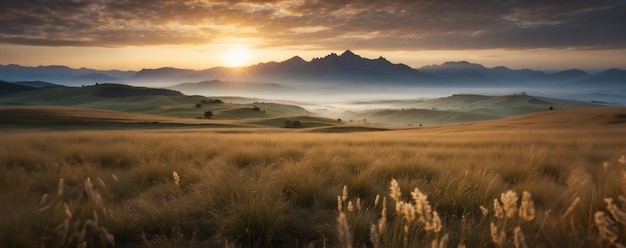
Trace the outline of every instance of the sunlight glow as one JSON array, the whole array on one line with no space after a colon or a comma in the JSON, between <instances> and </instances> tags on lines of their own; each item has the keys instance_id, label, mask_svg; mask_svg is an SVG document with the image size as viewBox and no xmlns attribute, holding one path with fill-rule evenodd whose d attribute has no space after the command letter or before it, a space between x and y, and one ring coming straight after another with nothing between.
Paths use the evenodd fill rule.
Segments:
<instances>
[{"instance_id":1,"label":"sunlight glow","mask_svg":"<svg viewBox=\"0 0 626 248\"><path fill-rule=\"evenodd\" d=\"M246 64L246 62L248 62L250 55L249 51L245 48L241 47L233 47L228 50L225 54L225 59L228 65L234 67L242 66Z\"/></svg>"}]
</instances>

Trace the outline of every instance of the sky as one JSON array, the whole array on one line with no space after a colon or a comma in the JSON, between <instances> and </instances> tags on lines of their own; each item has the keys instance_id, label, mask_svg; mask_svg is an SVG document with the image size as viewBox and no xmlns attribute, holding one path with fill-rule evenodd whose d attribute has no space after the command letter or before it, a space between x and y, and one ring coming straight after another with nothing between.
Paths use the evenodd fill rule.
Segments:
<instances>
[{"instance_id":1,"label":"sky","mask_svg":"<svg viewBox=\"0 0 626 248\"><path fill-rule=\"evenodd\" d=\"M376 58L382 56L395 63L403 63L415 68L427 65L464 60L490 67L503 65L512 68L526 68L546 70L626 68L626 0L448 0L378 0L226 0L222 1L150 0L1 0L0 5L0 64L43 65L65 65L76 68L138 70L144 68L172 67L194 69L203 69L219 66L242 66L271 61L283 61L297 55L307 60L349 50L367 58Z\"/></svg>"}]
</instances>

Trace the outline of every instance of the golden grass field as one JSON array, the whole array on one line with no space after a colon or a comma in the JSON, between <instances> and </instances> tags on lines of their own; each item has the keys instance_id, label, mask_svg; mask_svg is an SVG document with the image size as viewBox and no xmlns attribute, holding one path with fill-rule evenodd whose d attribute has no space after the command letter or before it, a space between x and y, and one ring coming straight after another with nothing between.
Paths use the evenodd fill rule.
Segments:
<instances>
[{"instance_id":1,"label":"golden grass field","mask_svg":"<svg viewBox=\"0 0 626 248\"><path fill-rule=\"evenodd\" d=\"M218 128L135 130L55 130L15 128L0 130L0 242L6 247L106 247L114 244L119 247L487 247L608 247L626 244L626 201L619 196L626 196L626 108L602 108L547 111L500 120L375 132L321 133L326 127L293 130L274 128ZM604 198L614 199L610 205Z\"/></svg>"}]
</instances>

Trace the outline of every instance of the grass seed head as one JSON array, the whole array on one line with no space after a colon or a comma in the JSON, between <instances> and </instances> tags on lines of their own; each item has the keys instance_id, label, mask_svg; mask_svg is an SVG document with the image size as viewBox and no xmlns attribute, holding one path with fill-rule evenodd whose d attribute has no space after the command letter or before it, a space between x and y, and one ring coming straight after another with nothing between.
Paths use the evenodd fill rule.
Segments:
<instances>
[{"instance_id":1,"label":"grass seed head","mask_svg":"<svg viewBox=\"0 0 626 248\"><path fill-rule=\"evenodd\" d=\"M345 213L341 212L340 213L337 220L339 239L339 240L342 245L342 247L351 248L352 248L352 238L350 229Z\"/></svg>"},{"instance_id":2,"label":"grass seed head","mask_svg":"<svg viewBox=\"0 0 626 248\"><path fill-rule=\"evenodd\" d=\"M343 209L343 203L342 198L341 196L337 196L337 208L340 213Z\"/></svg>"},{"instance_id":3,"label":"grass seed head","mask_svg":"<svg viewBox=\"0 0 626 248\"><path fill-rule=\"evenodd\" d=\"M581 200L580 197L576 197L572 203L570 205L566 211L560 218L562 219L566 217L573 212L573 210L577 207Z\"/></svg>"},{"instance_id":4,"label":"grass seed head","mask_svg":"<svg viewBox=\"0 0 626 248\"><path fill-rule=\"evenodd\" d=\"M492 240L497 246L502 247L506 247L506 233L503 231L498 232L498 228L496 226L492 221L490 227Z\"/></svg>"},{"instance_id":5,"label":"grass seed head","mask_svg":"<svg viewBox=\"0 0 626 248\"><path fill-rule=\"evenodd\" d=\"M604 200L607 204L607 208L615 220L619 222L623 225L626 226L626 212L621 211L616 204L613 203L613 199L611 198L605 198Z\"/></svg>"},{"instance_id":6,"label":"grass seed head","mask_svg":"<svg viewBox=\"0 0 626 248\"><path fill-rule=\"evenodd\" d=\"M520 227L519 226L514 229L514 244L515 248L527 248L527 246L525 240L524 235Z\"/></svg>"},{"instance_id":7,"label":"grass seed head","mask_svg":"<svg viewBox=\"0 0 626 248\"><path fill-rule=\"evenodd\" d=\"M377 194L375 198L374 205L374 207L377 207L379 203L380 199L380 195Z\"/></svg>"},{"instance_id":8,"label":"grass seed head","mask_svg":"<svg viewBox=\"0 0 626 248\"><path fill-rule=\"evenodd\" d=\"M174 182L176 186L180 186L180 177L176 171L173 171L172 175L173 175Z\"/></svg>"},{"instance_id":9,"label":"grass seed head","mask_svg":"<svg viewBox=\"0 0 626 248\"><path fill-rule=\"evenodd\" d=\"M513 218L517 213L517 207L518 195L514 191L510 190L505 193L501 193L501 200L503 204L503 207L506 213L506 217L509 218Z\"/></svg>"},{"instance_id":10,"label":"grass seed head","mask_svg":"<svg viewBox=\"0 0 626 248\"><path fill-rule=\"evenodd\" d=\"M392 179L391 183L390 184L390 196L394 201L398 202L400 201L401 193L398 183L395 179Z\"/></svg>"},{"instance_id":11,"label":"grass seed head","mask_svg":"<svg viewBox=\"0 0 626 248\"><path fill-rule=\"evenodd\" d=\"M483 216L487 216L489 211L488 209L481 205L480 208L481 212Z\"/></svg>"},{"instance_id":12,"label":"grass seed head","mask_svg":"<svg viewBox=\"0 0 626 248\"><path fill-rule=\"evenodd\" d=\"M533 220L535 217L535 210L534 203L532 199L532 195L528 192L527 191L523 191L522 200L521 205L519 211L520 218L525 219L523 220L529 221Z\"/></svg>"},{"instance_id":13,"label":"grass seed head","mask_svg":"<svg viewBox=\"0 0 626 248\"><path fill-rule=\"evenodd\" d=\"M436 233L438 233L441 231L442 227L442 223L437 211L433 211L432 213L432 217L431 221L426 223L426 225L425 229L428 231L432 231Z\"/></svg>"},{"instance_id":14,"label":"grass seed head","mask_svg":"<svg viewBox=\"0 0 626 248\"><path fill-rule=\"evenodd\" d=\"M618 235L619 231L612 220L601 211L595 212L595 216L594 220L598 229L601 238L607 241L611 244L615 243L619 236Z\"/></svg>"},{"instance_id":15,"label":"grass seed head","mask_svg":"<svg viewBox=\"0 0 626 248\"><path fill-rule=\"evenodd\" d=\"M405 203L404 205L403 203L403 208L402 212L404 217L409 223L415 220L415 206L409 203Z\"/></svg>"},{"instance_id":16,"label":"grass seed head","mask_svg":"<svg viewBox=\"0 0 626 248\"><path fill-rule=\"evenodd\" d=\"M431 242L431 248L446 248L449 240L449 236L450 235L446 234L439 240L435 239Z\"/></svg>"},{"instance_id":17,"label":"grass seed head","mask_svg":"<svg viewBox=\"0 0 626 248\"><path fill-rule=\"evenodd\" d=\"M63 194L64 188L64 179L62 178L60 178L58 185L57 192L58 196L61 196Z\"/></svg>"},{"instance_id":18,"label":"grass seed head","mask_svg":"<svg viewBox=\"0 0 626 248\"><path fill-rule=\"evenodd\" d=\"M378 248L379 246L380 241L380 237L378 233L376 225L372 224L370 227L370 242L372 243L373 247L374 248Z\"/></svg>"},{"instance_id":19,"label":"grass seed head","mask_svg":"<svg viewBox=\"0 0 626 248\"><path fill-rule=\"evenodd\" d=\"M499 199L494 199L494 215L498 218L504 218L504 211L502 206L498 200Z\"/></svg>"},{"instance_id":20,"label":"grass seed head","mask_svg":"<svg viewBox=\"0 0 626 248\"><path fill-rule=\"evenodd\" d=\"M386 197L384 197L383 200L383 207L381 213L381 219L379 220L378 227L379 233L383 233L385 231L386 227L387 216L386 214L387 210L386 205Z\"/></svg>"},{"instance_id":21,"label":"grass seed head","mask_svg":"<svg viewBox=\"0 0 626 248\"><path fill-rule=\"evenodd\" d=\"M347 185L344 185L343 188L343 192L341 198L344 203L347 200L348 196L348 192Z\"/></svg>"}]
</instances>

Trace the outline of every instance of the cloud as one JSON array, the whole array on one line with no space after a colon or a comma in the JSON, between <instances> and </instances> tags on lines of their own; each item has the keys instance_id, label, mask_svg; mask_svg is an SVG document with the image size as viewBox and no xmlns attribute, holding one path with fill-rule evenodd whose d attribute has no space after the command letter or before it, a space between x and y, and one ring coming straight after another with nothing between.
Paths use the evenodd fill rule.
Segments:
<instances>
[{"instance_id":1,"label":"cloud","mask_svg":"<svg viewBox=\"0 0 626 248\"><path fill-rule=\"evenodd\" d=\"M322 49L417 50L436 49L482 49L493 48L516 49L547 48L592 49L626 48L626 33L623 25L626 21L626 2L622 0L575 1L555 0L551 1L485 0L455 0L449 1L427 0L414 1L394 0L379 1L369 0L328 1L310 0L258 0L254 1L236 0L210 1L172 0L96 0L92 1L70 0L21 0L23 1L0 1L0 43L48 46L131 46L173 44L208 44L220 38L253 38L262 42L257 46L270 48L292 46L303 46Z\"/></svg>"}]
</instances>

